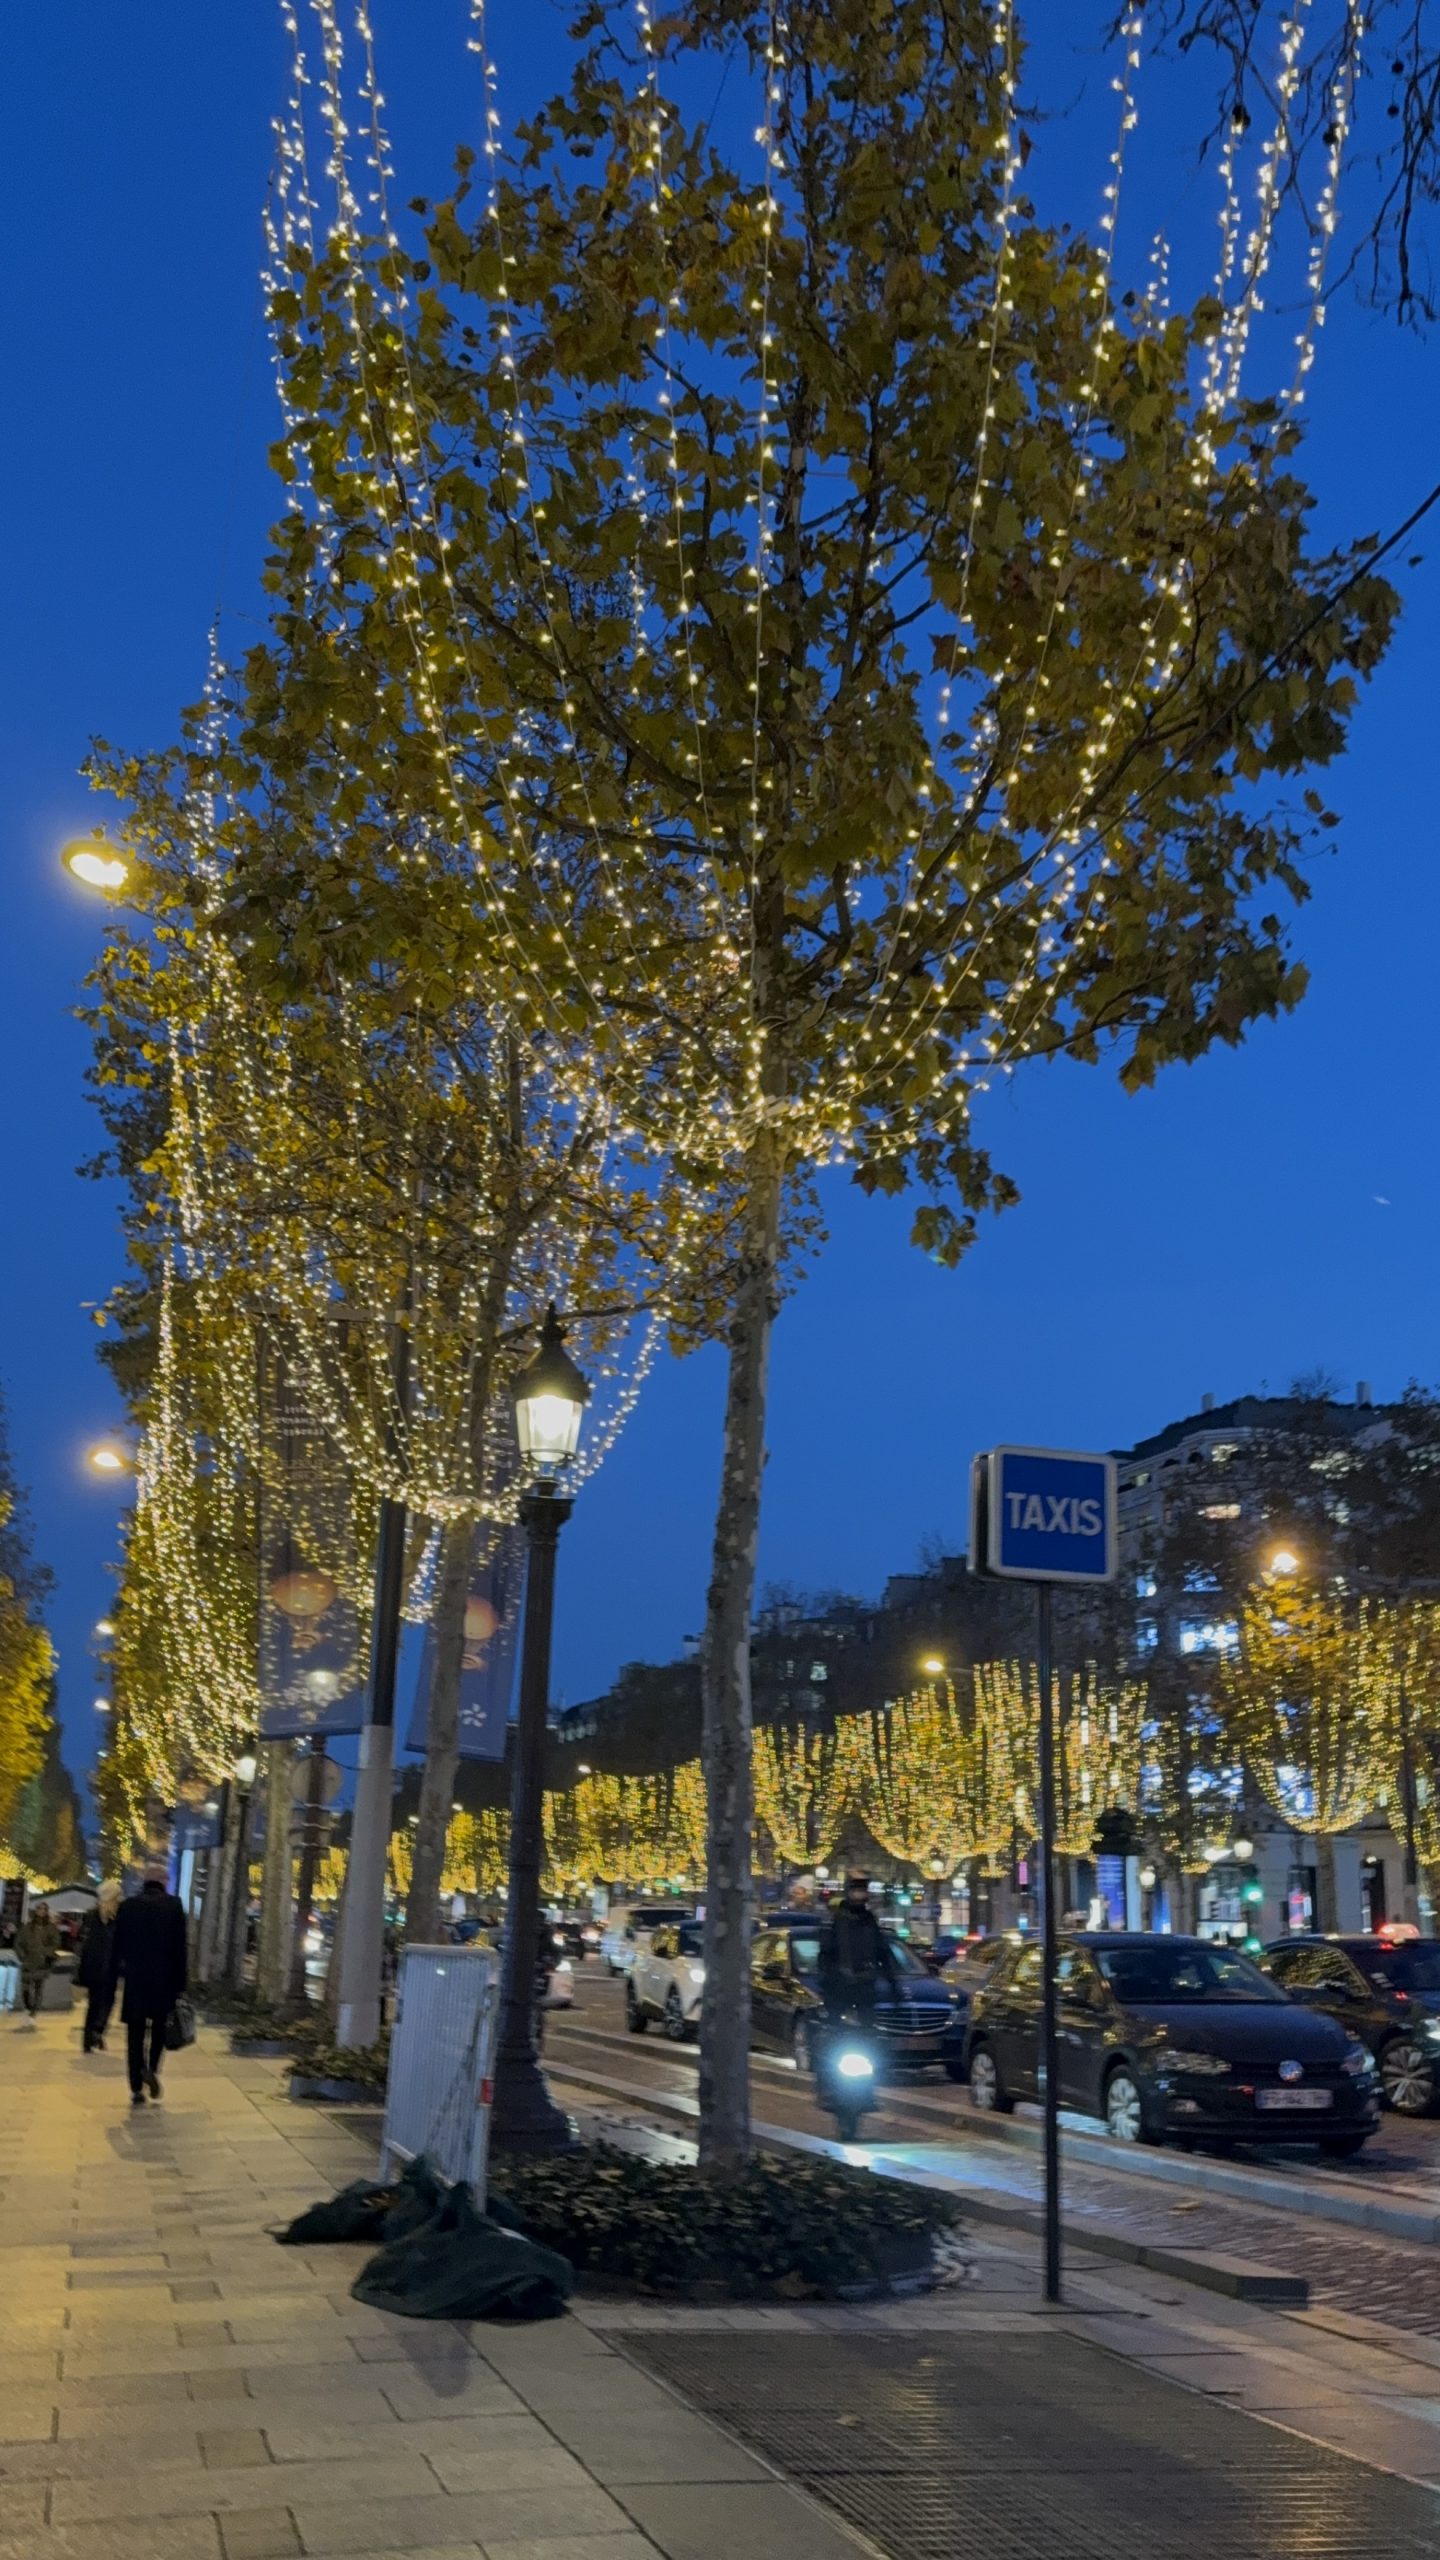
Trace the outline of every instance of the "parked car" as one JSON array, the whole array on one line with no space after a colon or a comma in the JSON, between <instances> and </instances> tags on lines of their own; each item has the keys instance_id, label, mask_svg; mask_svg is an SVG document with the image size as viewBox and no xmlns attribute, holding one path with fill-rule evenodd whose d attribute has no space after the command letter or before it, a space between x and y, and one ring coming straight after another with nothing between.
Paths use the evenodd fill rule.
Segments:
<instances>
[{"instance_id":1,"label":"parked car","mask_svg":"<svg viewBox=\"0 0 1440 2560\"><path fill-rule=\"evenodd\" d=\"M812 2067L812 2032L825 2013L817 1974L823 1919L811 1913L759 1931L751 1947L751 2046L787 2054L804 2070ZM953 2079L963 2076L963 2022L955 1997L901 1941L892 1946L902 1983L899 1999L888 1999L882 1985L875 2012L875 2027L888 2063L915 2065L939 2063Z\"/></svg>"},{"instance_id":2,"label":"parked car","mask_svg":"<svg viewBox=\"0 0 1440 2560\"><path fill-rule=\"evenodd\" d=\"M1168 2137L1244 2143L1315 2141L1330 2156L1352 2156L1371 2137L1379 2120L1378 2085L1370 2053L1335 2020L1300 2007L1244 1955L1199 1939L1153 1933L1085 1933L1063 1938L1057 1972L1059 2098L1063 2106L1101 2117L1120 2141L1157 2142ZM1018 2099L1039 2097L1043 1950L1037 1942L1012 1947L971 2002L966 2044L972 2103L983 2111L1009 2113Z\"/></svg>"},{"instance_id":3,"label":"parked car","mask_svg":"<svg viewBox=\"0 0 1440 2560\"><path fill-rule=\"evenodd\" d=\"M629 1973L637 1950L657 1926L694 1916L671 1902L664 1903L618 1907L611 1912L603 1929L600 1943L602 1956L612 1977Z\"/></svg>"},{"instance_id":4,"label":"parked car","mask_svg":"<svg viewBox=\"0 0 1440 2560\"><path fill-rule=\"evenodd\" d=\"M961 1942L952 1956L940 1967L939 1979L954 1998L959 2016L967 2017L974 1993L989 1981L1007 1947L1022 1941L998 1935L987 1938Z\"/></svg>"},{"instance_id":5,"label":"parked car","mask_svg":"<svg viewBox=\"0 0 1440 2560\"><path fill-rule=\"evenodd\" d=\"M1293 1936L1268 1947L1260 1960L1267 1972L1292 1998L1329 2015L1368 2048L1376 2062L1383 2101L1398 2112L1413 2116L1440 2112L1440 1944L1379 1934L1372 1936Z\"/></svg>"},{"instance_id":6,"label":"parked car","mask_svg":"<svg viewBox=\"0 0 1440 2560\"><path fill-rule=\"evenodd\" d=\"M695 1918L661 1924L637 1947L625 1986L625 2022L632 2033L644 2033L652 2019L661 2023L672 2042L690 2040L698 2033L704 1977L703 1952L703 1924Z\"/></svg>"}]
</instances>

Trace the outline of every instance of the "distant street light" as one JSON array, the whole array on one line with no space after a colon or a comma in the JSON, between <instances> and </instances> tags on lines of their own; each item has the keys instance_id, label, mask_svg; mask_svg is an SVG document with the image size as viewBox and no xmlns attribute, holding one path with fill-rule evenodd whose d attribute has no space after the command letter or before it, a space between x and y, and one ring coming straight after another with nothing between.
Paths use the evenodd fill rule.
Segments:
<instances>
[{"instance_id":1,"label":"distant street light","mask_svg":"<svg viewBox=\"0 0 1440 2560\"><path fill-rule=\"evenodd\" d=\"M491 2138L496 2147L534 2153L567 2148L572 2138L568 2119L551 2097L539 2064L535 2038L543 1796L555 1572L559 1535L573 1505L560 1483L576 1452L590 1386L564 1348L564 1333L552 1304L547 1314L536 1354L514 1381L513 1400L524 1481L520 1512L529 1545L519 1704L515 1736L500 2043L496 2063Z\"/></svg>"},{"instance_id":2,"label":"distant street light","mask_svg":"<svg viewBox=\"0 0 1440 2560\"><path fill-rule=\"evenodd\" d=\"M592 1765L584 1762L577 1764L577 1774L581 1776L587 1776L592 1774Z\"/></svg>"},{"instance_id":3,"label":"distant street light","mask_svg":"<svg viewBox=\"0 0 1440 2560\"><path fill-rule=\"evenodd\" d=\"M1281 1546L1274 1550L1269 1559L1268 1570L1273 1577L1291 1577L1300 1571L1300 1559L1294 1551L1287 1547Z\"/></svg>"},{"instance_id":4,"label":"distant street light","mask_svg":"<svg viewBox=\"0 0 1440 2560\"><path fill-rule=\"evenodd\" d=\"M944 1659L938 1655L930 1654L921 1659L920 1668L927 1676L936 1677L944 1673L946 1666Z\"/></svg>"},{"instance_id":5,"label":"distant street light","mask_svg":"<svg viewBox=\"0 0 1440 2560\"><path fill-rule=\"evenodd\" d=\"M1232 1845L1232 1857L1239 1863L1248 1863L1254 1856L1254 1842L1247 1837L1242 1836L1235 1839Z\"/></svg>"},{"instance_id":6,"label":"distant street light","mask_svg":"<svg viewBox=\"0 0 1440 2560\"><path fill-rule=\"evenodd\" d=\"M97 1713L106 1714L111 1712L111 1700L105 1696L97 1696L94 1701L94 1708Z\"/></svg>"},{"instance_id":7,"label":"distant street light","mask_svg":"<svg viewBox=\"0 0 1440 2560\"><path fill-rule=\"evenodd\" d=\"M129 860L99 834L94 838L75 839L64 847L61 858L65 868L86 887L114 895L126 885L130 875Z\"/></svg>"},{"instance_id":8,"label":"distant street light","mask_svg":"<svg viewBox=\"0 0 1440 2560\"><path fill-rule=\"evenodd\" d=\"M103 1475L112 1475L132 1471L134 1462L128 1453L115 1441L105 1440L92 1445L87 1454L87 1464L93 1472Z\"/></svg>"},{"instance_id":9,"label":"distant street light","mask_svg":"<svg viewBox=\"0 0 1440 2560\"><path fill-rule=\"evenodd\" d=\"M116 1631L114 1622L108 1618L103 1618L95 1623L94 1633L98 1638L107 1639L113 1637Z\"/></svg>"}]
</instances>

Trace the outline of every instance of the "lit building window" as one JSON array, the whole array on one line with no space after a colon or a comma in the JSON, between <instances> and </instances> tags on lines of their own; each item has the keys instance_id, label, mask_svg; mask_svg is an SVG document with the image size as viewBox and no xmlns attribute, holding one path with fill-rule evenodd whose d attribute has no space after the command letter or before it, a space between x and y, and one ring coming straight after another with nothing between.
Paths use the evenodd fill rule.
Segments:
<instances>
[{"instance_id":1,"label":"lit building window","mask_svg":"<svg viewBox=\"0 0 1440 2560\"><path fill-rule=\"evenodd\" d=\"M1154 1573L1147 1570L1137 1574L1135 1578L1135 1593L1137 1598L1144 1599L1152 1598L1156 1595L1157 1585Z\"/></svg>"},{"instance_id":2,"label":"lit building window","mask_svg":"<svg viewBox=\"0 0 1440 2560\"><path fill-rule=\"evenodd\" d=\"M1194 1619L1182 1621L1179 1633L1180 1651L1185 1654L1209 1651L1227 1653L1234 1650L1238 1642L1238 1628L1234 1621L1203 1621Z\"/></svg>"},{"instance_id":3,"label":"lit building window","mask_svg":"<svg viewBox=\"0 0 1440 2560\"><path fill-rule=\"evenodd\" d=\"M1212 1504L1202 1507L1200 1514L1202 1518L1213 1522L1233 1520L1241 1517L1241 1506L1239 1502Z\"/></svg>"},{"instance_id":4,"label":"lit building window","mask_svg":"<svg viewBox=\"0 0 1440 2560\"><path fill-rule=\"evenodd\" d=\"M1158 1643L1158 1625L1154 1619L1141 1619L1136 1623L1135 1638L1137 1651L1144 1653L1153 1651Z\"/></svg>"}]
</instances>

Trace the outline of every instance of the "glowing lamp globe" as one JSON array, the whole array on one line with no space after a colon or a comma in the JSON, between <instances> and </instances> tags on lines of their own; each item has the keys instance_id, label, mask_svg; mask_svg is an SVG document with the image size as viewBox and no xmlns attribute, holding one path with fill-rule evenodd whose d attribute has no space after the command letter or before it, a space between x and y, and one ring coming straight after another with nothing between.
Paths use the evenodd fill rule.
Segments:
<instances>
[{"instance_id":1,"label":"glowing lamp globe","mask_svg":"<svg viewBox=\"0 0 1440 2560\"><path fill-rule=\"evenodd\" d=\"M247 1789L253 1786L257 1772L257 1757L255 1753L247 1750L237 1756L233 1765L235 1779L242 1789Z\"/></svg>"},{"instance_id":2,"label":"glowing lamp globe","mask_svg":"<svg viewBox=\"0 0 1440 2560\"><path fill-rule=\"evenodd\" d=\"M583 1410L591 1394L590 1386L564 1348L565 1335L553 1303L548 1310L536 1353L514 1380L513 1395L518 1443L529 1477L553 1482L572 1461L576 1453Z\"/></svg>"},{"instance_id":3,"label":"glowing lamp globe","mask_svg":"<svg viewBox=\"0 0 1440 2560\"><path fill-rule=\"evenodd\" d=\"M464 1640L468 1647L482 1647L496 1634L499 1624L498 1615L492 1603L482 1595L472 1595L466 1606L464 1618Z\"/></svg>"},{"instance_id":4,"label":"glowing lamp globe","mask_svg":"<svg viewBox=\"0 0 1440 2560\"><path fill-rule=\"evenodd\" d=\"M277 1577L270 1585L270 1596L276 1607L286 1616L301 1623L312 1622L323 1616L337 1595L337 1586L331 1577L317 1570L300 1569Z\"/></svg>"},{"instance_id":5,"label":"glowing lamp globe","mask_svg":"<svg viewBox=\"0 0 1440 2560\"><path fill-rule=\"evenodd\" d=\"M61 857L65 868L84 886L114 895L123 888L129 876L129 862L101 836L100 838L74 840L65 847Z\"/></svg>"}]
</instances>

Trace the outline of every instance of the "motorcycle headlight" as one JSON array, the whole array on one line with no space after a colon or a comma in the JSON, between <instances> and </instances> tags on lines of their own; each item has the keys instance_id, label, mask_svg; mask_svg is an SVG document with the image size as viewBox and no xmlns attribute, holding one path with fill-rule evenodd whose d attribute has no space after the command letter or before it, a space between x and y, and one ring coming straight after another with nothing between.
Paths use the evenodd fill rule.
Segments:
<instances>
[{"instance_id":1,"label":"motorcycle headlight","mask_svg":"<svg viewBox=\"0 0 1440 2560\"><path fill-rule=\"evenodd\" d=\"M1341 2063L1342 2072L1353 2077L1368 2076L1374 2069L1373 2057L1365 2046L1355 2039L1348 2039Z\"/></svg>"},{"instance_id":2,"label":"motorcycle headlight","mask_svg":"<svg viewBox=\"0 0 1440 2560\"><path fill-rule=\"evenodd\" d=\"M853 2080L872 2078L874 2074L874 2064L869 2056L857 2050L852 2049L841 2052L836 2059L835 2068L839 2076Z\"/></svg>"},{"instance_id":3,"label":"motorcycle headlight","mask_svg":"<svg viewBox=\"0 0 1440 2560\"><path fill-rule=\"evenodd\" d=\"M1232 2069L1230 2062L1219 2056L1205 2053L1189 2053L1179 2052L1170 2057L1169 2068L1177 2075L1217 2077L1230 2076Z\"/></svg>"}]
</instances>

